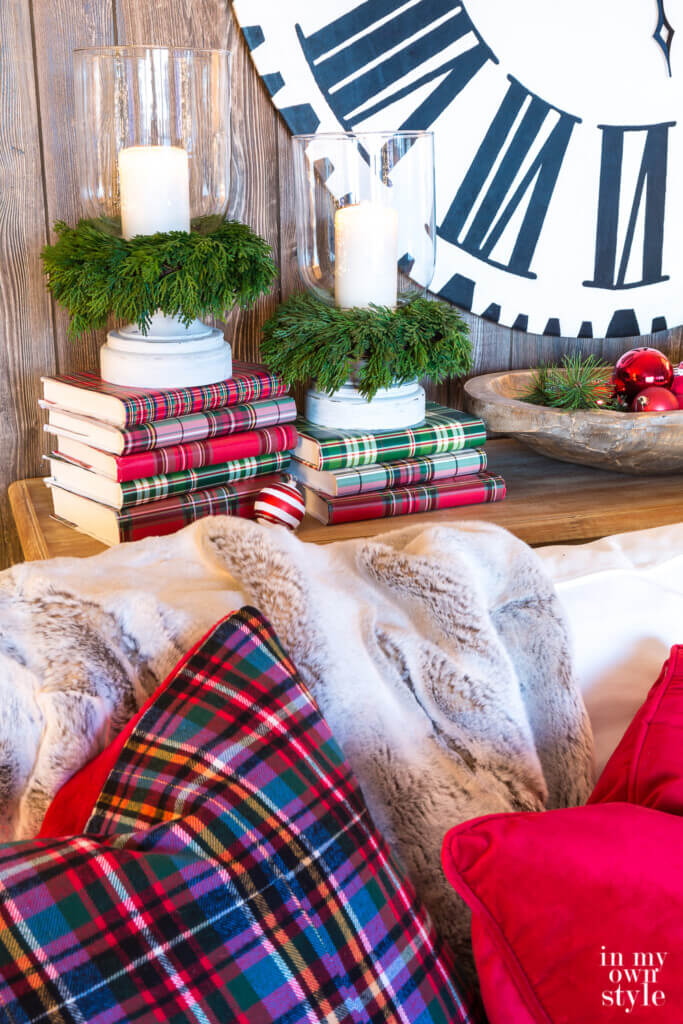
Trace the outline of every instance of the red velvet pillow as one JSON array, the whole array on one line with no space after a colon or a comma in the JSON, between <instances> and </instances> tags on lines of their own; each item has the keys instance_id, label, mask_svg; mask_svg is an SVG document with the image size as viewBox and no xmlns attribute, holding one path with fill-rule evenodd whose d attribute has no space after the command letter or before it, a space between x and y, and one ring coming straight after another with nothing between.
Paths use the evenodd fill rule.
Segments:
<instances>
[{"instance_id":1,"label":"red velvet pillow","mask_svg":"<svg viewBox=\"0 0 683 1024\"><path fill-rule=\"evenodd\" d=\"M605 768L588 803L626 801L675 814L683 814L683 645L672 648L671 654L658 679Z\"/></svg>"},{"instance_id":2,"label":"red velvet pillow","mask_svg":"<svg viewBox=\"0 0 683 1024\"><path fill-rule=\"evenodd\" d=\"M472 937L483 998L491 1024L594 1024L622 1020L681 1024L683 1001L683 680L683 647L677 647L601 777L588 806L552 812L493 815L452 828L443 844L443 866L449 880L473 910Z\"/></svg>"},{"instance_id":3,"label":"red velvet pillow","mask_svg":"<svg viewBox=\"0 0 683 1024\"><path fill-rule=\"evenodd\" d=\"M616 802L542 813L502 814L479 819L450 830L444 843L443 860L446 876L472 909L474 950L485 1008L491 1024L610 1024L617 1021L681 1024L683 1001L683 818L635 805Z\"/></svg>"}]
</instances>

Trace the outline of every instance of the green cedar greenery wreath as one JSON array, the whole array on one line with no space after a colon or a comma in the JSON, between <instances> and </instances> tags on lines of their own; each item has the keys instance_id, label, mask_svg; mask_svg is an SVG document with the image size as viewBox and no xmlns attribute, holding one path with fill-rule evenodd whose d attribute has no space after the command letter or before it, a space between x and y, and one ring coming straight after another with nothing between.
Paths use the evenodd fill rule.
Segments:
<instances>
[{"instance_id":1,"label":"green cedar greenery wreath","mask_svg":"<svg viewBox=\"0 0 683 1024\"><path fill-rule=\"evenodd\" d=\"M395 308L379 307L343 309L328 305L308 294L292 296L263 327L262 357L271 369L281 374L288 385L313 379L318 390L333 393L353 374L355 384L364 397L371 400L379 389L425 376L436 382L448 377L464 375L471 368L472 361L468 327L456 310L445 303L417 297Z\"/></svg>"},{"instance_id":2,"label":"green cedar greenery wreath","mask_svg":"<svg viewBox=\"0 0 683 1024\"><path fill-rule=\"evenodd\" d=\"M70 335L77 337L87 330L104 327L111 315L127 323L136 323L144 334L148 329L152 315L159 310L168 316L177 316L186 325L198 317L209 315L221 317L236 305L246 309L270 289L277 273L269 245L244 224L216 216L196 220L190 232L177 231L121 238L119 221L107 218L81 220L75 229L60 221L54 225L59 240L43 249L42 258L48 286L55 298L71 314Z\"/></svg>"}]
</instances>

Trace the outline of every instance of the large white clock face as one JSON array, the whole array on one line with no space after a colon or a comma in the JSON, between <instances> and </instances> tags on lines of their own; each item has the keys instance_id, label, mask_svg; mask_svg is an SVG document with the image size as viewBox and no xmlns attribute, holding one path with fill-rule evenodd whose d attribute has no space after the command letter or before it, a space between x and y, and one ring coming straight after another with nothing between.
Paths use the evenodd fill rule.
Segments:
<instances>
[{"instance_id":1,"label":"large white clock face","mask_svg":"<svg viewBox=\"0 0 683 1024\"><path fill-rule=\"evenodd\" d=\"M437 264L431 290L476 314L528 331L586 337L625 336L659 330L683 323L683 257L678 240L683 223L683 43L678 55L673 32L683 25L683 0L574 0L561 4L540 0L324 0L235 0L234 7L258 70L292 131L429 129L435 132L437 192Z\"/></svg>"}]
</instances>

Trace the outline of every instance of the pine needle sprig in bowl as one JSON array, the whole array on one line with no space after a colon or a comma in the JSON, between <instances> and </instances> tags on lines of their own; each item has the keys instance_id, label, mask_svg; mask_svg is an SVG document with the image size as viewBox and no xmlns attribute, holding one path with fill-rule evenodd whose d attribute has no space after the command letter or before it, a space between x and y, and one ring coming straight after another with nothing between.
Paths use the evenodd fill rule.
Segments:
<instances>
[{"instance_id":1,"label":"pine needle sprig in bowl","mask_svg":"<svg viewBox=\"0 0 683 1024\"><path fill-rule=\"evenodd\" d=\"M520 400L537 405L566 410L606 409L617 410L621 409L614 397L614 389L611 382L612 368L592 354L584 358L580 354L574 355L566 354L559 365L545 365L537 367L533 374L530 387L520 396Z\"/></svg>"}]
</instances>

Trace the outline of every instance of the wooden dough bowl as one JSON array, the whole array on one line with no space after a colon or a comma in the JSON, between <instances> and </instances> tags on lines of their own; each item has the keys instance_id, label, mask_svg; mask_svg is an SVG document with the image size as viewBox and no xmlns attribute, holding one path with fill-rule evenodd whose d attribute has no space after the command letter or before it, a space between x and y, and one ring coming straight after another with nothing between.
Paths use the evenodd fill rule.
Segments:
<instances>
[{"instance_id":1,"label":"wooden dough bowl","mask_svg":"<svg viewBox=\"0 0 683 1024\"><path fill-rule=\"evenodd\" d=\"M535 405L519 400L519 395L528 391L532 375L531 369L487 374L473 378L465 383L466 403L469 410L483 419L489 431L513 436L535 451L559 460L631 474L648 475L683 472L683 411L629 414L607 410L564 411Z\"/></svg>"}]
</instances>

